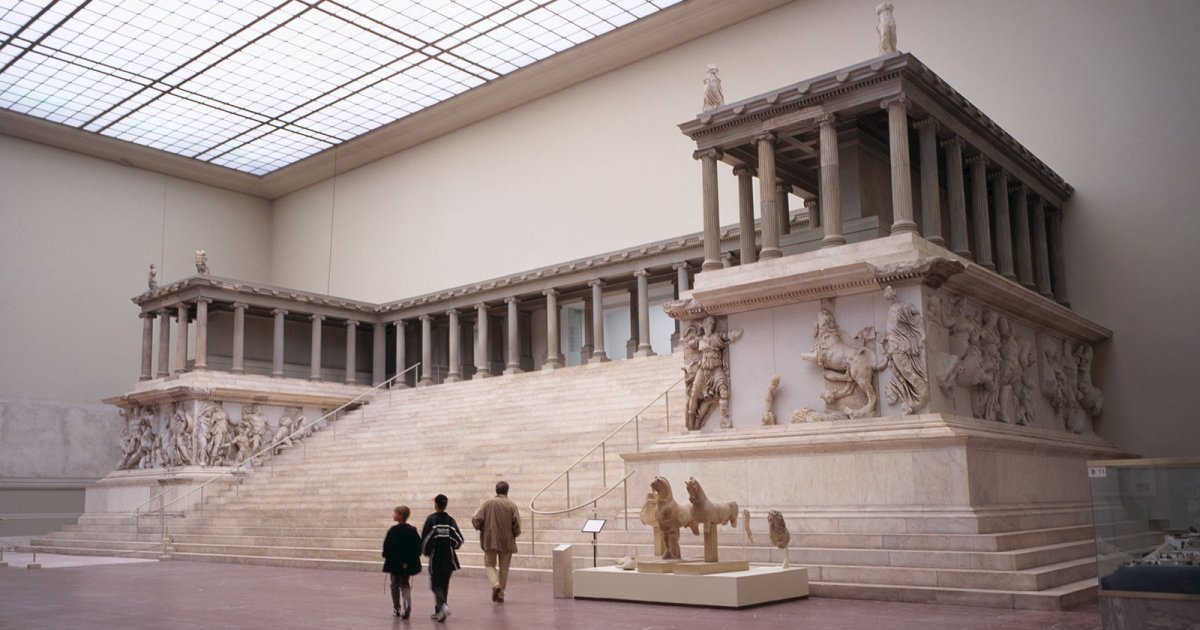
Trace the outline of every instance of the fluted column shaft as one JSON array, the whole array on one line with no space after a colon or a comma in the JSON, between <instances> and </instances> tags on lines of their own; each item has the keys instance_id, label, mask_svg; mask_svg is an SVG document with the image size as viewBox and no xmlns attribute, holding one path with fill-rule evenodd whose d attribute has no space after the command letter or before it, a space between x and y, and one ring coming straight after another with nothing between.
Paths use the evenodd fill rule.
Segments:
<instances>
[{"instance_id":1,"label":"fluted column shaft","mask_svg":"<svg viewBox=\"0 0 1200 630\"><path fill-rule=\"evenodd\" d=\"M542 367L543 370L552 370L562 366L562 358L560 350L560 331L559 326L560 314L557 300L559 293L553 289L548 289L542 292L546 299L547 333L547 350L545 360Z\"/></svg>"},{"instance_id":2,"label":"fluted column shaft","mask_svg":"<svg viewBox=\"0 0 1200 630\"><path fill-rule=\"evenodd\" d=\"M1008 176L1004 170L1000 169L993 176L994 229L996 242L996 255L997 271L1004 277L1015 280L1013 260L1012 235L1011 221L1010 217Z\"/></svg>"},{"instance_id":3,"label":"fluted column shaft","mask_svg":"<svg viewBox=\"0 0 1200 630\"><path fill-rule=\"evenodd\" d=\"M357 381L356 358L357 336L357 327L360 323L355 320L347 320L346 325L345 372L345 377L344 382L347 384L355 384Z\"/></svg>"},{"instance_id":4,"label":"fluted column shaft","mask_svg":"<svg viewBox=\"0 0 1200 630\"><path fill-rule=\"evenodd\" d=\"M396 358L396 370L398 374L403 373L408 367L406 361L406 325L404 320L396 320L394 323L396 330L396 342L395 346ZM400 388L408 388L407 375L396 380L393 386Z\"/></svg>"},{"instance_id":5,"label":"fluted column shaft","mask_svg":"<svg viewBox=\"0 0 1200 630\"><path fill-rule=\"evenodd\" d=\"M420 316L422 335L422 356L420 369L421 377L418 385L421 386L431 385L433 383L432 338L432 317L426 314Z\"/></svg>"},{"instance_id":6,"label":"fluted column shaft","mask_svg":"<svg viewBox=\"0 0 1200 630\"><path fill-rule=\"evenodd\" d=\"M605 350L604 333L603 282L599 280L594 280L588 283L592 290L592 316L593 340L594 348L589 360L591 364L609 361Z\"/></svg>"},{"instance_id":7,"label":"fluted column shaft","mask_svg":"<svg viewBox=\"0 0 1200 630\"><path fill-rule=\"evenodd\" d=\"M1018 283L1027 288L1034 289L1035 285L1033 279L1033 261L1032 256L1028 201L1028 188L1021 182L1012 191L1015 195L1015 204L1013 211L1015 220L1016 262Z\"/></svg>"},{"instance_id":8,"label":"fluted column shaft","mask_svg":"<svg viewBox=\"0 0 1200 630\"><path fill-rule=\"evenodd\" d=\"M626 344L626 358L634 358L639 342L638 315L638 294L636 285L628 289L629 303L628 313L630 334ZM727 268L730 266L728 254L723 254L722 257L723 266Z\"/></svg>"},{"instance_id":9,"label":"fluted column shaft","mask_svg":"<svg viewBox=\"0 0 1200 630\"><path fill-rule=\"evenodd\" d=\"M703 270L721 269L720 252L719 223L719 205L717 171L717 163L723 155L721 151L714 149L694 152L693 157L700 160L702 165L703 238L704 257Z\"/></svg>"},{"instance_id":10,"label":"fluted column shaft","mask_svg":"<svg viewBox=\"0 0 1200 630\"><path fill-rule=\"evenodd\" d=\"M1064 243L1062 235L1062 214L1061 209L1051 209L1047 214L1048 223L1047 228L1048 232L1047 236L1051 271L1053 294L1056 301L1064 305L1069 305L1065 273L1064 252Z\"/></svg>"},{"instance_id":11,"label":"fluted column shaft","mask_svg":"<svg viewBox=\"0 0 1200 630\"><path fill-rule=\"evenodd\" d=\"M171 372L170 367L171 360L170 351L170 320L171 316L169 308L158 311L159 319L159 359L157 373L157 377L164 377L169 376Z\"/></svg>"},{"instance_id":12,"label":"fluted column shaft","mask_svg":"<svg viewBox=\"0 0 1200 630\"><path fill-rule=\"evenodd\" d=\"M1046 227L1045 207L1044 202L1041 198L1035 198L1033 206L1032 231L1036 289L1043 296L1052 298L1053 294L1051 288L1050 271Z\"/></svg>"},{"instance_id":13,"label":"fluted column shaft","mask_svg":"<svg viewBox=\"0 0 1200 630\"><path fill-rule=\"evenodd\" d=\"M916 124L919 139L922 212L922 228L926 239L938 245L946 245L942 235L937 149L937 121L930 116Z\"/></svg>"},{"instance_id":14,"label":"fluted column shaft","mask_svg":"<svg viewBox=\"0 0 1200 630\"><path fill-rule=\"evenodd\" d=\"M507 361L504 375L523 373L520 364L519 333L519 299L515 297L507 297L505 301L507 308Z\"/></svg>"},{"instance_id":15,"label":"fluted column shaft","mask_svg":"<svg viewBox=\"0 0 1200 630\"><path fill-rule=\"evenodd\" d=\"M384 324L378 323L373 325L372 338L372 385L378 385L386 381L386 329Z\"/></svg>"},{"instance_id":16,"label":"fluted column shaft","mask_svg":"<svg viewBox=\"0 0 1200 630\"><path fill-rule=\"evenodd\" d=\"M902 95L885 101L883 105L887 112L889 123L889 136L893 221L890 234L917 233L917 228L914 219L912 196L911 171L909 148L907 111L910 103L906 96Z\"/></svg>"},{"instance_id":17,"label":"fluted column shaft","mask_svg":"<svg viewBox=\"0 0 1200 630\"><path fill-rule=\"evenodd\" d=\"M310 315L311 327L310 377L309 381L321 381L323 377L322 370L322 333L323 323L325 316L318 314Z\"/></svg>"},{"instance_id":18,"label":"fluted column shaft","mask_svg":"<svg viewBox=\"0 0 1200 630\"><path fill-rule=\"evenodd\" d=\"M271 376L278 378L284 376L284 335L285 317L289 311L282 309L274 309L272 312L274 316L273 345L273 352L272 371Z\"/></svg>"},{"instance_id":19,"label":"fluted column shaft","mask_svg":"<svg viewBox=\"0 0 1200 630\"><path fill-rule=\"evenodd\" d=\"M592 302L590 297L584 297L583 302L582 325L581 362L585 364L589 362L594 351L593 316Z\"/></svg>"},{"instance_id":20,"label":"fluted column shaft","mask_svg":"<svg viewBox=\"0 0 1200 630\"><path fill-rule=\"evenodd\" d=\"M779 234L782 235L790 234L791 229L790 220L790 209L788 196L790 191L790 187L780 182L776 186L777 191L776 196L776 209L779 220Z\"/></svg>"},{"instance_id":21,"label":"fluted column shaft","mask_svg":"<svg viewBox=\"0 0 1200 630\"><path fill-rule=\"evenodd\" d=\"M448 346L449 364L446 382L457 382L462 380L461 337L461 333L459 317L459 311L456 309L449 309L446 313L449 319Z\"/></svg>"},{"instance_id":22,"label":"fluted column shaft","mask_svg":"<svg viewBox=\"0 0 1200 630\"><path fill-rule=\"evenodd\" d=\"M173 368L173 373L182 373L187 370L188 330L189 308L187 304L181 303L176 307L177 311L176 317L177 321L176 337L175 360Z\"/></svg>"},{"instance_id":23,"label":"fluted column shaft","mask_svg":"<svg viewBox=\"0 0 1200 630\"><path fill-rule=\"evenodd\" d=\"M474 378L479 379L491 377L489 331L489 315L488 306L484 303L478 303L474 306L476 310L476 350L475 357L476 373Z\"/></svg>"},{"instance_id":24,"label":"fluted column shaft","mask_svg":"<svg viewBox=\"0 0 1200 630\"><path fill-rule=\"evenodd\" d=\"M734 174L738 179L739 203L739 224L740 232L739 243L741 264L753 263L757 260L756 239L754 220L753 193L753 171L744 167L734 168Z\"/></svg>"},{"instance_id":25,"label":"fluted column shaft","mask_svg":"<svg viewBox=\"0 0 1200 630\"><path fill-rule=\"evenodd\" d=\"M987 183L987 175L988 159L980 154L968 159L968 163L971 167L972 185L972 217L974 225L976 244L976 252L975 262L981 266L994 271L995 267L992 255L990 220L990 214L988 206Z\"/></svg>"},{"instance_id":26,"label":"fluted column shaft","mask_svg":"<svg viewBox=\"0 0 1200 630\"><path fill-rule=\"evenodd\" d=\"M777 218L777 179L774 146L776 138L773 133L766 133L754 138L757 147L760 190L760 210L763 248L760 253L761 260L781 257L779 226ZM709 269L707 255L703 270Z\"/></svg>"},{"instance_id":27,"label":"fluted column shaft","mask_svg":"<svg viewBox=\"0 0 1200 630\"><path fill-rule=\"evenodd\" d=\"M206 370L208 354L207 350L208 330L208 305L213 300L206 298L198 298L196 306L196 337L194 369L199 370Z\"/></svg>"},{"instance_id":28,"label":"fluted column shaft","mask_svg":"<svg viewBox=\"0 0 1200 630\"><path fill-rule=\"evenodd\" d=\"M819 127L820 162L820 186L819 197L821 220L824 235L821 244L822 249L846 244L843 228L840 188L840 172L836 123L834 116L827 114L818 119Z\"/></svg>"},{"instance_id":29,"label":"fluted column shaft","mask_svg":"<svg viewBox=\"0 0 1200 630\"><path fill-rule=\"evenodd\" d=\"M689 290L689 283L688 266L686 262L682 262L673 264L673 267L677 273L676 279L674 283L674 299L681 299L682 294ZM673 352L678 346L682 330L682 324L677 318L674 322L675 329L671 339Z\"/></svg>"},{"instance_id":30,"label":"fluted column shaft","mask_svg":"<svg viewBox=\"0 0 1200 630\"><path fill-rule=\"evenodd\" d=\"M637 279L638 307L638 318L639 344L634 356L643 357L655 356L651 346L650 333L648 287L648 270L641 269L634 272Z\"/></svg>"},{"instance_id":31,"label":"fluted column shaft","mask_svg":"<svg viewBox=\"0 0 1200 630\"><path fill-rule=\"evenodd\" d=\"M245 324L245 312L248 307L245 303L236 302L233 304L234 312L233 318L232 363L231 372L237 374L244 373Z\"/></svg>"},{"instance_id":32,"label":"fluted column shaft","mask_svg":"<svg viewBox=\"0 0 1200 630\"><path fill-rule=\"evenodd\" d=\"M949 139L944 143L946 159L947 184L950 230L949 241L949 249L956 254L969 259L973 257L969 247L962 150L964 144L961 138L956 136Z\"/></svg>"},{"instance_id":33,"label":"fluted column shaft","mask_svg":"<svg viewBox=\"0 0 1200 630\"><path fill-rule=\"evenodd\" d=\"M143 322L143 328L141 352L141 362L139 380L150 380L153 376L152 368L153 350L153 336L154 314L147 312L139 313L139 317Z\"/></svg>"}]
</instances>

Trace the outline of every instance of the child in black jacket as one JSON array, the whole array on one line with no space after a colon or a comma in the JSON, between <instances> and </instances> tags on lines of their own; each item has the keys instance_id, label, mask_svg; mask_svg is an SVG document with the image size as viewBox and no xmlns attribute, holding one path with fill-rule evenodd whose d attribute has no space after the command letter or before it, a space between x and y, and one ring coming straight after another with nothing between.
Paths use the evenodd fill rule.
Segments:
<instances>
[{"instance_id":1,"label":"child in black jacket","mask_svg":"<svg viewBox=\"0 0 1200 630\"><path fill-rule=\"evenodd\" d=\"M448 588L452 572L460 568L455 550L461 546L463 537L454 518L445 512L448 501L447 496L439 494L434 499L435 512L427 517L422 532L422 548L425 555L429 557L431 585L435 598L435 608L432 618L442 622L451 614L447 604Z\"/></svg>"},{"instance_id":2,"label":"child in black jacket","mask_svg":"<svg viewBox=\"0 0 1200 630\"><path fill-rule=\"evenodd\" d=\"M408 506L402 505L395 508L393 518L397 524L390 528L384 540L382 554L384 561L383 571L390 574L390 589L393 606L393 615L404 619L408 618L411 611L411 590L410 577L421 572L421 538L414 527L407 522L411 512ZM402 590L403 601L399 598Z\"/></svg>"}]
</instances>

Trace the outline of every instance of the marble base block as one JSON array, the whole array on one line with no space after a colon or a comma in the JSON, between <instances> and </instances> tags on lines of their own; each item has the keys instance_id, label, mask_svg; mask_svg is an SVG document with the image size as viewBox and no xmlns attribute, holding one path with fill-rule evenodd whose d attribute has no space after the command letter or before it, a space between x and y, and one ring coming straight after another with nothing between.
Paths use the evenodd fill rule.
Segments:
<instances>
[{"instance_id":1,"label":"marble base block","mask_svg":"<svg viewBox=\"0 0 1200 630\"><path fill-rule=\"evenodd\" d=\"M782 569L778 567L752 566L745 570L705 575L684 575L672 573L641 573L639 561L639 571L625 571L617 567L604 567L574 570L575 598L583 598L736 608L806 597L809 593L807 568L801 567Z\"/></svg>"},{"instance_id":2,"label":"marble base block","mask_svg":"<svg viewBox=\"0 0 1200 630\"><path fill-rule=\"evenodd\" d=\"M224 467L182 467L170 469L150 469L113 472L85 490L85 512L89 514L100 513L129 513L141 506L144 513L159 509L164 501L168 511L176 512L194 508L200 504L203 496L208 496L240 481L241 475L230 475L209 484L203 491L191 492L193 488L207 482L215 476L229 469ZM143 505L153 497L159 497L153 503Z\"/></svg>"}]
</instances>

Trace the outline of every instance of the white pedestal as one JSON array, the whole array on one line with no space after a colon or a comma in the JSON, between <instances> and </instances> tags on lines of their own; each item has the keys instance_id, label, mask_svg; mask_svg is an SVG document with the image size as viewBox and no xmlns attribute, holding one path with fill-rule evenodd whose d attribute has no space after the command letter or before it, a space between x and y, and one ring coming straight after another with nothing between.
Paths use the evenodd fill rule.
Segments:
<instances>
[{"instance_id":1,"label":"white pedestal","mask_svg":"<svg viewBox=\"0 0 1200 630\"><path fill-rule=\"evenodd\" d=\"M669 573L646 573L623 570L615 566L574 570L574 593L576 598L605 599L700 606L736 608L806 597L809 593L807 568L799 567L784 569L774 566L752 566L747 570L705 575L689 575Z\"/></svg>"}]
</instances>

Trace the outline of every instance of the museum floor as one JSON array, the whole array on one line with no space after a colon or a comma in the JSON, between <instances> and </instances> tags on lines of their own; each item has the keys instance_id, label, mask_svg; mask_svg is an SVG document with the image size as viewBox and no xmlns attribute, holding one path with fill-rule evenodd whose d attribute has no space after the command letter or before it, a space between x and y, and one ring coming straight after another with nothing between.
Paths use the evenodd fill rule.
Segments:
<instances>
[{"instance_id":1,"label":"museum floor","mask_svg":"<svg viewBox=\"0 0 1200 630\"><path fill-rule=\"evenodd\" d=\"M418 577L414 589L414 615L408 622L392 618L383 574L185 562L164 562L39 555L41 570L26 570L27 556L5 555L10 566L0 569L0 629L160 629L287 628L291 629L392 628L437 626L427 615L433 601L424 575ZM548 583L513 582L504 605L493 605L484 579L463 577L452 580L449 602L453 613L445 627L474 628L634 628L741 629L770 628L970 630L998 629L1013 630L1093 630L1102 627L1096 606L1064 613L814 598L736 611L594 601L552 600Z\"/></svg>"}]
</instances>

